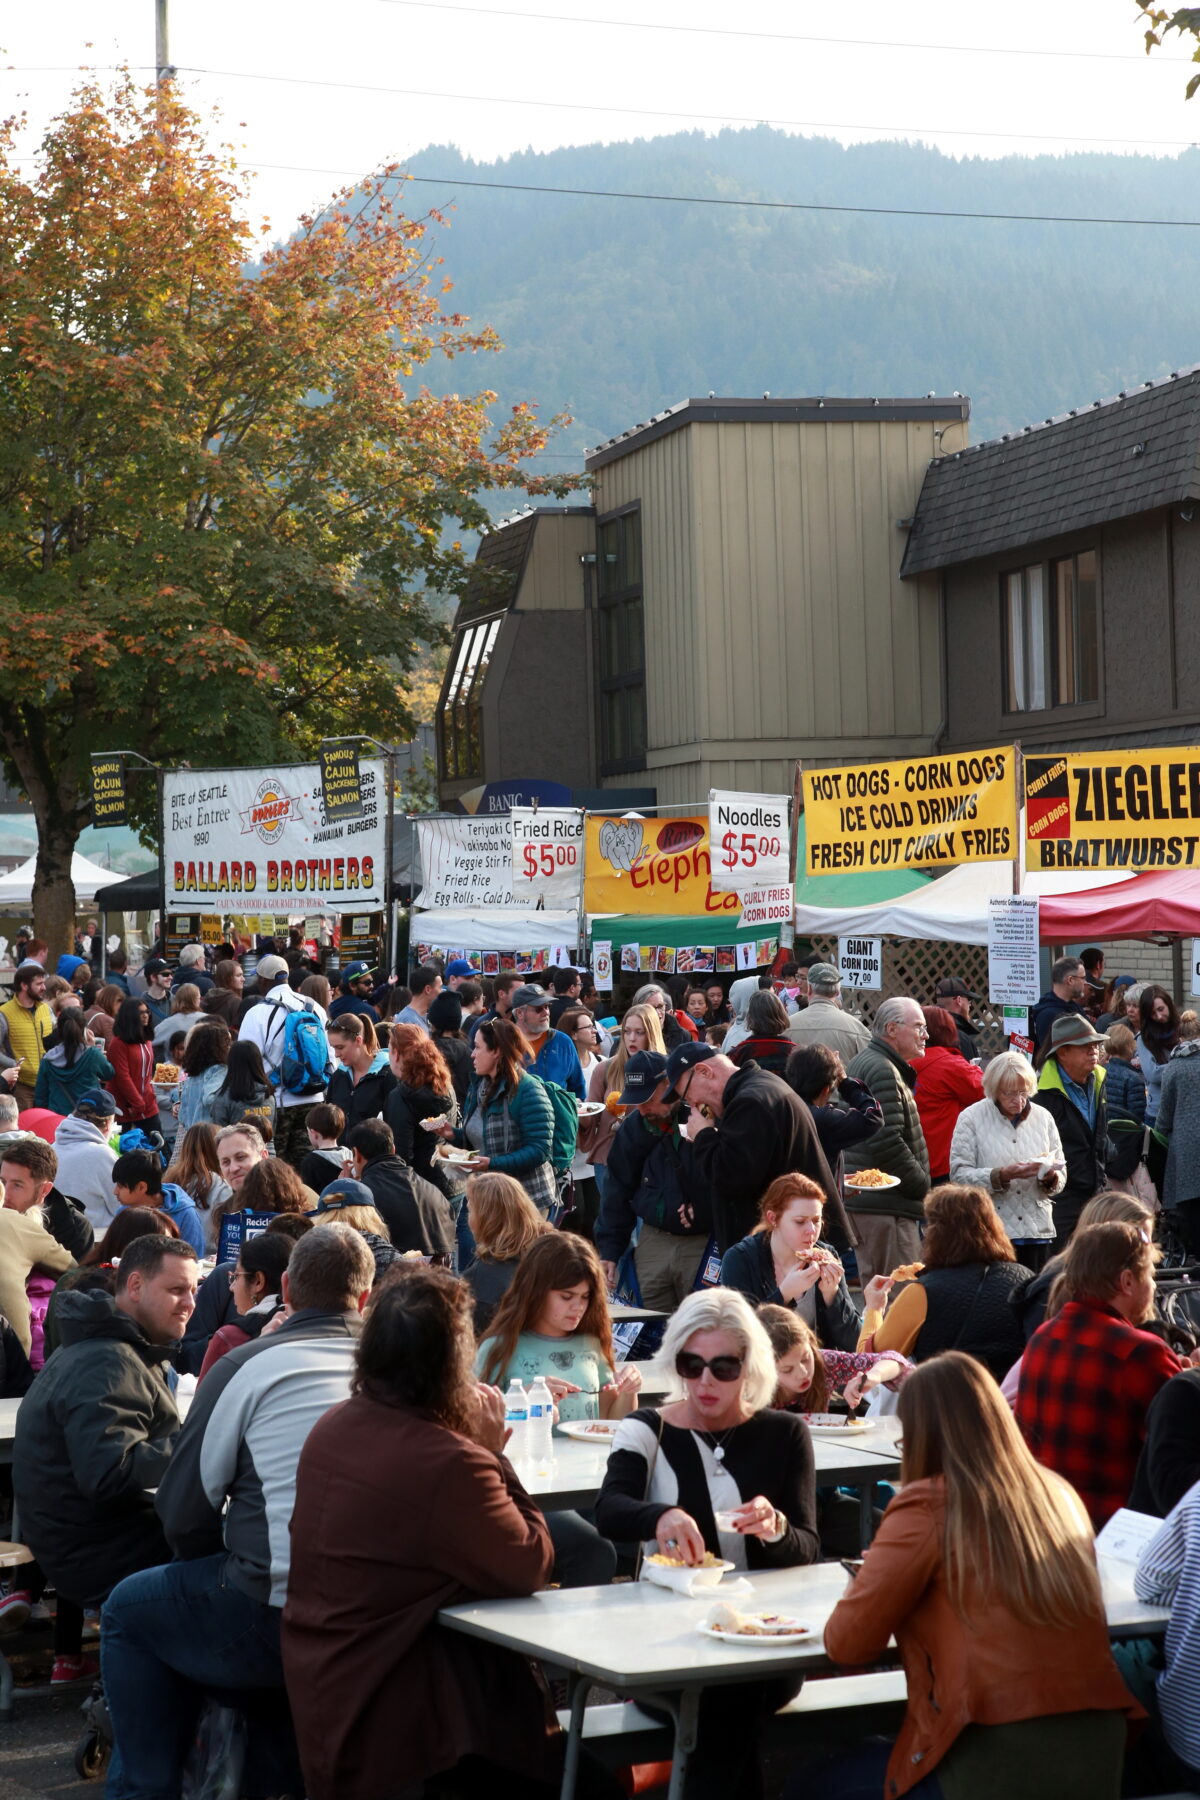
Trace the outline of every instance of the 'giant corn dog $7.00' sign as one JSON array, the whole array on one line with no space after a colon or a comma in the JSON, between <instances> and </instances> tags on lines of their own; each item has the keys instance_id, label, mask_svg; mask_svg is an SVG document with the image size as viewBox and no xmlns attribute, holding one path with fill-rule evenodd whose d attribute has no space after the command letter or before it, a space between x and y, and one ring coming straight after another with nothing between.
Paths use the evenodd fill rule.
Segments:
<instances>
[{"instance_id":1,"label":"'giant corn dog $7.00' sign","mask_svg":"<svg viewBox=\"0 0 1200 1800\"><path fill-rule=\"evenodd\" d=\"M1146 869L1200 866L1200 748L1172 749L1025 757L1026 861L1030 869L1090 868L1101 869Z\"/></svg>"},{"instance_id":2,"label":"'giant corn dog $7.00' sign","mask_svg":"<svg viewBox=\"0 0 1200 1800\"><path fill-rule=\"evenodd\" d=\"M905 869L1014 858L1017 848L1015 752L1009 745L981 751L803 771L803 783L808 875L814 876L848 870Z\"/></svg>"}]
</instances>

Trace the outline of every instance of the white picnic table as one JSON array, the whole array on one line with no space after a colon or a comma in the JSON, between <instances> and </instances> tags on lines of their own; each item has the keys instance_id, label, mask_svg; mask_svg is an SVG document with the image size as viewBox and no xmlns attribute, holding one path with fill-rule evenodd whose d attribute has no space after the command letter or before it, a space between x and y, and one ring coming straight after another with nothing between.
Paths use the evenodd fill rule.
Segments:
<instances>
[{"instance_id":1,"label":"white picnic table","mask_svg":"<svg viewBox=\"0 0 1200 1800\"><path fill-rule=\"evenodd\" d=\"M574 1800L587 1696L594 1685L609 1688L668 1714L675 1724L675 1737L669 1800L681 1800L688 1759L695 1746L700 1696L706 1687L827 1668L823 1639L825 1624L846 1586L846 1574L837 1562L749 1574L754 1594L737 1602L741 1608L771 1610L797 1617L811 1627L811 1635L798 1644L779 1647L714 1640L698 1630L720 1589L692 1599L646 1581L596 1588L543 1590L524 1598L470 1602L441 1610L441 1625L569 1671L571 1706L561 1800ZM1111 1637L1160 1637L1165 1631L1170 1611L1141 1603L1133 1593L1133 1565L1100 1557L1100 1572Z\"/></svg>"},{"instance_id":2,"label":"white picnic table","mask_svg":"<svg viewBox=\"0 0 1200 1800\"><path fill-rule=\"evenodd\" d=\"M898 1419L885 1417L874 1422L871 1429L857 1433L813 1434L814 1457L818 1487L855 1487L859 1489L864 1543L870 1542L875 1483L899 1480L900 1456L896 1445L899 1432ZM552 1440L552 1458L537 1461L521 1460L515 1466L525 1488L548 1511L587 1508L593 1506L603 1481L611 1444L603 1439L595 1442L566 1437L556 1431Z\"/></svg>"}]
</instances>

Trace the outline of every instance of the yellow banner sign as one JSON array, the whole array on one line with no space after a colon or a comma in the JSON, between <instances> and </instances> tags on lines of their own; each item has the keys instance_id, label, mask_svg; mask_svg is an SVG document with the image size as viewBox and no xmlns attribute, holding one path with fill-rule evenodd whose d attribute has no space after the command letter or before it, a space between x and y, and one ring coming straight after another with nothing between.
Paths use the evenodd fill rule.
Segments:
<instances>
[{"instance_id":1,"label":"yellow banner sign","mask_svg":"<svg viewBox=\"0 0 1200 1800\"><path fill-rule=\"evenodd\" d=\"M817 876L841 871L918 868L1014 858L1018 846L1013 749L1006 746L983 751L808 771L803 773L808 875Z\"/></svg>"},{"instance_id":2,"label":"yellow banner sign","mask_svg":"<svg viewBox=\"0 0 1200 1800\"><path fill-rule=\"evenodd\" d=\"M737 915L742 909L737 892L716 893L712 888L707 817L617 818L589 815L586 820L586 851L584 885L585 910L590 913L690 916Z\"/></svg>"},{"instance_id":3,"label":"yellow banner sign","mask_svg":"<svg viewBox=\"0 0 1200 1800\"><path fill-rule=\"evenodd\" d=\"M1025 757L1026 861L1030 869L1092 868L1101 869L1144 869L1200 866L1200 748L1175 749Z\"/></svg>"}]
</instances>

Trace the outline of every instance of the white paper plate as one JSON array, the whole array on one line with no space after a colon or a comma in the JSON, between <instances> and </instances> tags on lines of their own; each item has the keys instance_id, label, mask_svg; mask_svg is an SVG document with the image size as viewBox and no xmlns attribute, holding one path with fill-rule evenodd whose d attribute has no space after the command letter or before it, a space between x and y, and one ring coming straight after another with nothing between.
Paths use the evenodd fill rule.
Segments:
<instances>
[{"instance_id":1,"label":"white paper plate","mask_svg":"<svg viewBox=\"0 0 1200 1800\"><path fill-rule=\"evenodd\" d=\"M443 1148L436 1153L441 1159L448 1163L460 1165L474 1162L478 1153L472 1150L456 1148Z\"/></svg>"},{"instance_id":2,"label":"white paper plate","mask_svg":"<svg viewBox=\"0 0 1200 1800\"><path fill-rule=\"evenodd\" d=\"M887 1176L883 1182L873 1182L865 1185L858 1182L853 1175L845 1177L844 1186L849 1189L869 1193L875 1191L882 1191L887 1188L900 1186L900 1178L893 1176Z\"/></svg>"},{"instance_id":3,"label":"white paper plate","mask_svg":"<svg viewBox=\"0 0 1200 1800\"><path fill-rule=\"evenodd\" d=\"M598 1101L580 1101L576 1101L578 1115L582 1119L597 1116L607 1110L605 1103Z\"/></svg>"},{"instance_id":4,"label":"white paper plate","mask_svg":"<svg viewBox=\"0 0 1200 1800\"><path fill-rule=\"evenodd\" d=\"M805 1414L799 1414L808 1426L810 1432L825 1435L859 1434L875 1429L878 1421L870 1418L852 1419L847 1416L825 1413Z\"/></svg>"},{"instance_id":5,"label":"white paper plate","mask_svg":"<svg viewBox=\"0 0 1200 1800\"><path fill-rule=\"evenodd\" d=\"M703 1621L697 1627L699 1633L717 1642L727 1645L779 1648L802 1643L813 1637L816 1628L802 1620L796 1619L788 1621L796 1627L794 1631L769 1635L745 1634L719 1629Z\"/></svg>"},{"instance_id":6,"label":"white paper plate","mask_svg":"<svg viewBox=\"0 0 1200 1800\"><path fill-rule=\"evenodd\" d=\"M610 1443L615 1436L619 1422L608 1420L570 1421L559 1425L556 1430L562 1435L578 1440L595 1444Z\"/></svg>"}]
</instances>

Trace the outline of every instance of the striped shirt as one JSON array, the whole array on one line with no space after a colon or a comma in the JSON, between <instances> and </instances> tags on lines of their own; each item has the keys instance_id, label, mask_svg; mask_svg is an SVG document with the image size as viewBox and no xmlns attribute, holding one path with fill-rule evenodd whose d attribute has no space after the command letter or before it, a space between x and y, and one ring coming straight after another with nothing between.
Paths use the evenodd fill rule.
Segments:
<instances>
[{"instance_id":1,"label":"striped shirt","mask_svg":"<svg viewBox=\"0 0 1200 1800\"><path fill-rule=\"evenodd\" d=\"M1142 1551L1135 1574L1135 1592L1140 1600L1173 1609L1165 1640L1165 1670L1157 1682L1163 1729L1172 1751L1191 1768L1200 1770L1200 1485L1198 1481L1168 1515L1158 1532Z\"/></svg>"}]
</instances>

